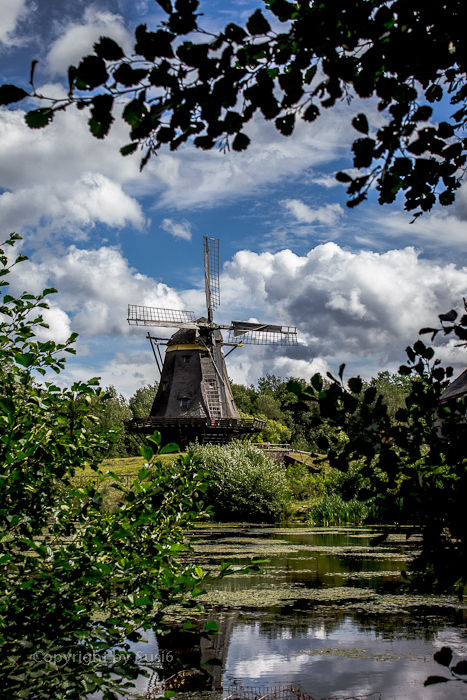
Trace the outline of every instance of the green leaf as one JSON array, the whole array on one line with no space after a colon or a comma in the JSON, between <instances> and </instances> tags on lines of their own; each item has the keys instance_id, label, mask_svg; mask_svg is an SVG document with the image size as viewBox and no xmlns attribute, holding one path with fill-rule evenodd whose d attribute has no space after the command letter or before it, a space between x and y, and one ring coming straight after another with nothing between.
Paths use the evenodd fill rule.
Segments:
<instances>
[{"instance_id":1,"label":"green leaf","mask_svg":"<svg viewBox=\"0 0 467 700\"><path fill-rule=\"evenodd\" d=\"M157 445L160 445L161 441L161 434L158 430L154 431L154 432L151 437L148 437L148 441L149 440Z\"/></svg>"},{"instance_id":2,"label":"green leaf","mask_svg":"<svg viewBox=\"0 0 467 700\"><path fill-rule=\"evenodd\" d=\"M204 626L204 629L208 631L217 631L220 629L218 623L212 620L210 620L206 622Z\"/></svg>"},{"instance_id":3,"label":"green leaf","mask_svg":"<svg viewBox=\"0 0 467 700\"><path fill-rule=\"evenodd\" d=\"M149 461L153 458L154 453L151 447L144 445L140 447L140 450L141 454L145 460Z\"/></svg>"},{"instance_id":4,"label":"green leaf","mask_svg":"<svg viewBox=\"0 0 467 700\"><path fill-rule=\"evenodd\" d=\"M0 86L0 105L7 105L18 102L25 98L29 96L27 92L22 89L10 84L5 84Z\"/></svg>"},{"instance_id":5,"label":"green leaf","mask_svg":"<svg viewBox=\"0 0 467 700\"><path fill-rule=\"evenodd\" d=\"M124 156L126 156L136 151L139 145L139 142L135 142L129 144L125 146L120 149L120 153Z\"/></svg>"},{"instance_id":6,"label":"green leaf","mask_svg":"<svg viewBox=\"0 0 467 700\"><path fill-rule=\"evenodd\" d=\"M168 444L161 448L159 454L163 454L170 453L179 452L179 446L175 443L168 443Z\"/></svg>"},{"instance_id":7,"label":"green leaf","mask_svg":"<svg viewBox=\"0 0 467 700\"><path fill-rule=\"evenodd\" d=\"M147 116L148 114L146 107L143 102L137 99L134 99L126 105L123 111L123 119L134 128L138 127Z\"/></svg>"},{"instance_id":8,"label":"green leaf","mask_svg":"<svg viewBox=\"0 0 467 700\"><path fill-rule=\"evenodd\" d=\"M28 112L25 116L25 120L27 125L31 128L35 129L44 127L53 120L54 114L53 110L50 108L41 108Z\"/></svg>"},{"instance_id":9,"label":"green leaf","mask_svg":"<svg viewBox=\"0 0 467 700\"><path fill-rule=\"evenodd\" d=\"M16 363L25 367L29 367L35 364L35 357L34 353L16 353L14 356Z\"/></svg>"}]
</instances>

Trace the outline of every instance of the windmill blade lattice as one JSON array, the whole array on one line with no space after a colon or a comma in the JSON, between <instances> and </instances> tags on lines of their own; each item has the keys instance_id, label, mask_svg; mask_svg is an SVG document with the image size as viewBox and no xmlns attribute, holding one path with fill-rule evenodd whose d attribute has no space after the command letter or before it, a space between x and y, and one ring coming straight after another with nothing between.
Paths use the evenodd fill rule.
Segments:
<instances>
[{"instance_id":1,"label":"windmill blade lattice","mask_svg":"<svg viewBox=\"0 0 467 700\"><path fill-rule=\"evenodd\" d=\"M164 327L187 328L196 329L200 326L196 322L194 312L190 311L149 307L134 305L128 305L128 323L131 325L138 325Z\"/></svg>"},{"instance_id":2,"label":"windmill blade lattice","mask_svg":"<svg viewBox=\"0 0 467 700\"><path fill-rule=\"evenodd\" d=\"M208 310L218 307L220 303L219 265L219 240L204 236L204 243L205 278L206 290L206 298Z\"/></svg>"},{"instance_id":3,"label":"windmill blade lattice","mask_svg":"<svg viewBox=\"0 0 467 700\"><path fill-rule=\"evenodd\" d=\"M229 342L240 342L243 344L268 345L279 345L290 346L298 344L297 337L297 331L295 327L283 326L250 322L233 321L229 330Z\"/></svg>"}]
</instances>

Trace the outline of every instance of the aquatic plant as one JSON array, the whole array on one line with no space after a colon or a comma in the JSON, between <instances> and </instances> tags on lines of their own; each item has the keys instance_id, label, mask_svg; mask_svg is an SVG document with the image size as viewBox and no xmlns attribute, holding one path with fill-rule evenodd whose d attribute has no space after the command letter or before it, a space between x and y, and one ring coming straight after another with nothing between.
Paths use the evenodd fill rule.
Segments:
<instances>
[{"instance_id":1,"label":"aquatic plant","mask_svg":"<svg viewBox=\"0 0 467 700\"><path fill-rule=\"evenodd\" d=\"M310 524L339 525L340 524L360 524L375 519L376 509L373 498L366 501L360 501L355 498L345 501L340 494L333 492L325 495L319 500L312 505L307 518Z\"/></svg>"}]
</instances>

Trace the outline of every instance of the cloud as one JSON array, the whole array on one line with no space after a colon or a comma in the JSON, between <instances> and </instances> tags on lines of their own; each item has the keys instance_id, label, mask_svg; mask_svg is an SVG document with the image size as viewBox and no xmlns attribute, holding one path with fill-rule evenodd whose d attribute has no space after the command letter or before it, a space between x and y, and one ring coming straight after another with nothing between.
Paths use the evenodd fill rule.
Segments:
<instances>
[{"instance_id":1,"label":"cloud","mask_svg":"<svg viewBox=\"0 0 467 700\"><path fill-rule=\"evenodd\" d=\"M0 29L0 46L2 43L4 47L9 47L21 45L25 41L15 34L19 24L22 20L26 18L29 12L35 8L32 4L27 5L27 0L0 0L0 14L1 18Z\"/></svg>"},{"instance_id":2,"label":"cloud","mask_svg":"<svg viewBox=\"0 0 467 700\"><path fill-rule=\"evenodd\" d=\"M326 243L310 250L307 255L299 256L286 249L275 254L240 251L225 267L221 283L224 306L242 310L246 317L254 314L262 320L297 326L301 345L296 348L265 349L260 360L264 368L269 362L292 373L309 371L311 362L334 366L346 362L367 375L389 367L393 370L405 359L404 347L416 341L420 327L437 324L437 314L459 305L467 289L467 267L459 268L453 264L439 264L422 259L413 246L380 254L368 251L348 252L334 243ZM467 360L466 351L443 348L443 353L460 368Z\"/></svg>"},{"instance_id":3,"label":"cloud","mask_svg":"<svg viewBox=\"0 0 467 700\"><path fill-rule=\"evenodd\" d=\"M169 233L176 238L180 238L186 240L191 240L192 236L191 231L191 224L185 218L181 222L177 222L172 219L164 218L162 223L160 227L164 230Z\"/></svg>"},{"instance_id":4,"label":"cloud","mask_svg":"<svg viewBox=\"0 0 467 700\"><path fill-rule=\"evenodd\" d=\"M353 138L352 130L349 126L352 117L358 106L358 99L350 110L344 105L338 105L325 113L312 125L299 120L293 133L288 139L280 135L272 124L257 116L245 129L251 139L251 146L244 152L223 154L217 150L202 151L190 145L183 146L175 153L162 152L157 159L152 159L147 167L153 177L157 179L161 193L158 206L169 206L175 209L217 206L225 202L262 192L269 185L281 182L286 178L292 180L310 169L323 166L347 155ZM373 105L369 100L365 110L370 113Z\"/></svg>"},{"instance_id":5,"label":"cloud","mask_svg":"<svg viewBox=\"0 0 467 700\"><path fill-rule=\"evenodd\" d=\"M103 246L95 250L86 250L71 246L62 256L51 250L41 263L27 261L12 270L11 286L14 291L27 289L36 294L47 286L54 285L60 292L51 299L54 306L56 337L69 336L70 329L86 338L96 338L100 336L111 336L123 338L133 331L135 337L141 337L140 329L131 329L126 321L128 303L159 308L184 308L184 304L178 293L167 286L139 273L129 266L128 262L117 248Z\"/></svg>"},{"instance_id":6,"label":"cloud","mask_svg":"<svg viewBox=\"0 0 467 700\"><path fill-rule=\"evenodd\" d=\"M287 199L280 202L286 209L291 212L298 222L303 223L321 223L330 226L335 225L344 213L341 206L337 203L327 204L325 206L313 209L298 199Z\"/></svg>"},{"instance_id":7,"label":"cloud","mask_svg":"<svg viewBox=\"0 0 467 700\"><path fill-rule=\"evenodd\" d=\"M64 24L59 28L59 36L51 46L48 53L46 64L47 72L53 77L65 74L69 65L77 65L81 58L91 52L94 43L98 41L100 36L107 36L115 40L127 53L131 52L133 43L132 36L125 27L123 17L107 11L98 10L94 5L85 9L83 21Z\"/></svg>"},{"instance_id":8,"label":"cloud","mask_svg":"<svg viewBox=\"0 0 467 700\"><path fill-rule=\"evenodd\" d=\"M467 222L460 219L455 215L459 213L459 208L436 209L418 218L411 224L411 213L399 211L389 208L385 208L384 212L372 210L364 211L361 226L363 230L367 229L372 232L366 239L370 245L380 245L381 235L386 236L385 246L388 241L401 240L422 246L426 250L435 249L438 253L443 247L451 252L455 249L465 250L465 243L467 239Z\"/></svg>"},{"instance_id":9,"label":"cloud","mask_svg":"<svg viewBox=\"0 0 467 700\"><path fill-rule=\"evenodd\" d=\"M19 231L25 227L41 227L42 232L54 230L73 231L75 236L98 223L119 228L128 225L138 228L144 227L145 217L137 199L124 190L127 185L138 177L138 162L125 159L119 153L120 144L127 138L126 127L119 122L105 141L98 141L89 134L86 122L87 115L74 109L57 115L53 124L43 130L31 130L24 124L24 111L0 109L0 147L3 155L0 164L0 185L4 190L0 197L0 214L4 228Z\"/></svg>"}]
</instances>

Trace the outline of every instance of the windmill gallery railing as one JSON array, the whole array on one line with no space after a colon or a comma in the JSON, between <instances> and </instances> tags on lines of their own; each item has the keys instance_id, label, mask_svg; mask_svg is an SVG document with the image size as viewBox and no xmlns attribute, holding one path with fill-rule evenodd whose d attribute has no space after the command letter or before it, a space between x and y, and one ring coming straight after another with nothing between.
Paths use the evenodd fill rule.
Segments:
<instances>
[{"instance_id":1,"label":"windmill gallery railing","mask_svg":"<svg viewBox=\"0 0 467 700\"><path fill-rule=\"evenodd\" d=\"M182 418L158 417L150 416L148 418L140 419L134 419L125 424L128 429L132 432L136 432L149 433L151 428L155 430L161 427L198 427L219 428L243 430L250 432L262 432L266 424L266 421L254 417L237 419L233 418L225 418L219 419L188 417Z\"/></svg>"}]
</instances>

